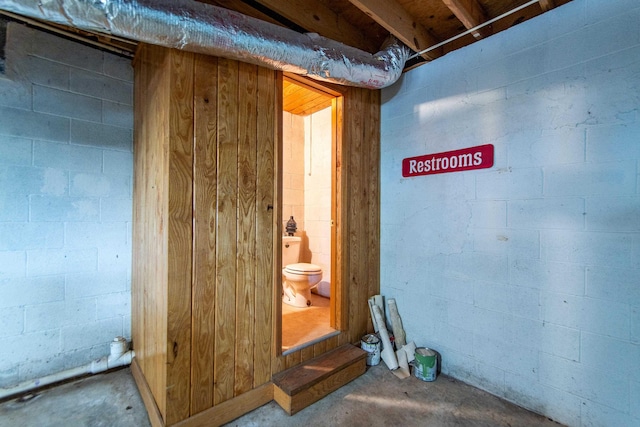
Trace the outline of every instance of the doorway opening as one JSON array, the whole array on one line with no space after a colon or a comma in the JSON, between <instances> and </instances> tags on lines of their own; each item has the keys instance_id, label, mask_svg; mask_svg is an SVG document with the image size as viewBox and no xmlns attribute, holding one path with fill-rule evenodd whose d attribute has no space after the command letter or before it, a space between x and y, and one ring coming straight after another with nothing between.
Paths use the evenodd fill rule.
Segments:
<instances>
[{"instance_id":1,"label":"doorway opening","mask_svg":"<svg viewBox=\"0 0 640 427\"><path fill-rule=\"evenodd\" d=\"M281 171L282 175L282 229L284 235L281 240L282 254L282 266L281 297L277 302L281 307L281 342L284 355L321 341L338 333L339 329L336 313L339 309L340 284L337 280L339 267L336 263L338 210L337 183L339 178L336 166L340 129L341 95L316 83L312 85L299 77L285 76L283 80L282 155Z\"/></svg>"}]
</instances>

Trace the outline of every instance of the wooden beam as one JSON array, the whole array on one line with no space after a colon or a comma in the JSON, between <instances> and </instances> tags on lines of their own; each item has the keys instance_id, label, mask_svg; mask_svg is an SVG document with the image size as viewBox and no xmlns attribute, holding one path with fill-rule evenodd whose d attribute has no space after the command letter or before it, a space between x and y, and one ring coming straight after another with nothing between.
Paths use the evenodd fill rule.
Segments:
<instances>
[{"instance_id":1,"label":"wooden beam","mask_svg":"<svg viewBox=\"0 0 640 427\"><path fill-rule=\"evenodd\" d=\"M323 36L366 51L370 53L375 53L381 48L357 28L353 26L343 18L320 1L298 0L290 0L286 1L278 0L257 0L257 2L277 13L308 31L317 33Z\"/></svg>"},{"instance_id":2,"label":"wooden beam","mask_svg":"<svg viewBox=\"0 0 640 427\"><path fill-rule=\"evenodd\" d=\"M550 10L556 7L557 6L555 0L539 0L540 5L541 9L545 12Z\"/></svg>"},{"instance_id":3,"label":"wooden beam","mask_svg":"<svg viewBox=\"0 0 640 427\"><path fill-rule=\"evenodd\" d=\"M196 0L202 3L210 4L216 6L239 12L239 13L258 19L277 25L283 26L281 23L269 16L261 12L249 5L245 3L240 0Z\"/></svg>"},{"instance_id":4,"label":"wooden beam","mask_svg":"<svg viewBox=\"0 0 640 427\"><path fill-rule=\"evenodd\" d=\"M411 49L418 52L436 44L440 41L435 37L395 0L348 0L353 4L377 22ZM441 47L424 55L425 59L431 60L443 55Z\"/></svg>"},{"instance_id":5,"label":"wooden beam","mask_svg":"<svg viewBox=\"0 0 640 427\"><path fill-rule=\"evenodd\" d=\"M463 24L468 30L488 21L484 10L477 0L442 0L443 2ZM476 39L487 37L492 33L489 25L474 32L473 35Z\"/></svg>"}]
</instances>

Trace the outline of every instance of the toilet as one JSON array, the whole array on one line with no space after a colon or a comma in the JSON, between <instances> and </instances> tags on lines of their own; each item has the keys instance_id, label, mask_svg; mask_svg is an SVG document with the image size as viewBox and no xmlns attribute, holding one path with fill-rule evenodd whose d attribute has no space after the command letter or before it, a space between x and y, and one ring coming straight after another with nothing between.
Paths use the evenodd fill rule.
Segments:
<instances>
[{"instance_id":1,"label":"toilet","mask_svg":"<svg viewBox=\"0 0 640 427\"><path fill-rule=\"evenodd\" d=\"M294 307L307 307L311 305L311 288L318 284L322 278L322 270L319 266L308 263L299 263L301 237L295 236L282 236L282 244L283 302Z\"/></svg>"}]
</instances>

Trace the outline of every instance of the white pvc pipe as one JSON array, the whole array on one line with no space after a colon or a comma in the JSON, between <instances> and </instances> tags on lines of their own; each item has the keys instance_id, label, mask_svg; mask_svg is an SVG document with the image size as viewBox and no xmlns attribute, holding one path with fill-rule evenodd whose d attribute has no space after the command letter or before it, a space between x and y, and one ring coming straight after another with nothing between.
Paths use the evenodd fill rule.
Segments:
<instances>
[{"instance_id":1,"label":"white pvc pipe","mask_svg":"<svg viewBox=\"0 0 640 427\"><path fill-rule=\"evenodd\" d=\"M0 388L0 400L25 393L38 388L85 375L100 373L117 367L126 366L130 364L135 354L133 350L126 350L128 344L123 337L116 337L112 343L111 348L111 355L103 357L83 366L78 367L23 382L8 388ZM123 339L125 344L124 348L122 344Z\"/></svg>"}]
</instances>

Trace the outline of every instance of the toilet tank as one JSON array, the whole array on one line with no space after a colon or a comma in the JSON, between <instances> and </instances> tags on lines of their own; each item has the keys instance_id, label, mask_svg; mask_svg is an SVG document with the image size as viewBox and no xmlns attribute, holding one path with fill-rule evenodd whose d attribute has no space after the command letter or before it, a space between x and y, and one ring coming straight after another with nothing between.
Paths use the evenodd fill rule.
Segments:
<instances>
[{"instance_id":1,"label":"toilet tank","mask_svg":"<svg viewBox=\"0 0 640 427\"><path fill-rule=\"evenodd\" d=\"M299 262L300 246L301 241L301 237L295 236L282 236L282 267Z\"/></svg>"}]
</instances>

